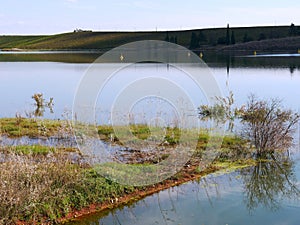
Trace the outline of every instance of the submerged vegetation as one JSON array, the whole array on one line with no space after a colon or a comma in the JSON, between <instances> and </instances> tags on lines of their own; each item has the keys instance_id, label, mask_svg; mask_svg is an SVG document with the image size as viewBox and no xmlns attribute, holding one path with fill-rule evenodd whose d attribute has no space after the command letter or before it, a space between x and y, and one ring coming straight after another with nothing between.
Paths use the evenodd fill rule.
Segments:
<instances>
[{"instance_id":1,"label":"submerged vegetation","mask_svg":"<svg viewBox=\"0 0 300 225\"><path fill-rule=\"evenodd\" d=\"M199 117L203 120L209 118L224 123L229 121L229 131L233 130L234 123L237 119L243 126L241 136L244 140L248 140L251 145L253 145L256 153L256 157L261 158L266 158L272 155L277 151L287 151L292 146L293 140L293 135L295 130L295 126L299 121L300 115L291 110L283 109L280 99L271 99L270 101L257 99L254 95L250 95L247 104L240 107L233 107L234 103L233 95L231 92L229 97L217 98L218 103L212 106L203 105L198 108L199 112Z\"/></svg>"},{"instance_id":2,"label":"submerged vegetation","mask_svg":"<svg viewBox=\"0 0 300 225\"><path fill-rule=\"evenodd\" d=\"M43 97L43 94L41 93L37 93L33 95L32 98L33 99L35 100L35 104L36 108L33 114L34 114L35 117L43 117L46 108L49 108L51 114L52 112L53 114L53 108L54 104L53 102L53 98L49 98L51 99L47 102L46 101Z\"/></svg>"},{"instance_id":3,"label":"submerged vegetation","mask_svg":"<svg viewBox=\"0 0 300 225\"><path fill-rule=\"evenodd\" d=\"M187 167L167 180L154 186L136 187L123 185L112 181L102 176L94 169L87 164L74 162L66 157L63 151L58 148L39 146L13 146L9 147L1 147L0 180L0 224L11 224L27 222L46 223L50 224L60 222L62 218L73 218L76 214L71 213L94 204L97 205L97 209L112 207L120 199L121 204L121 197L134 193L131 197L124 200L125 202L140 198L155 191L160 190L163 186L167 187L180 184L185 181L198 177L203 174L206 174L219 168L224 169L231 167L233 164L212 165L205 171L199 171L199 161L193 160L189 162ZM226 144L227 148L228 147L238 141L234 139L228 138ZM252 161L244 162L240 161L240 165L253 165Z\"/></svg>"}]
</instances>

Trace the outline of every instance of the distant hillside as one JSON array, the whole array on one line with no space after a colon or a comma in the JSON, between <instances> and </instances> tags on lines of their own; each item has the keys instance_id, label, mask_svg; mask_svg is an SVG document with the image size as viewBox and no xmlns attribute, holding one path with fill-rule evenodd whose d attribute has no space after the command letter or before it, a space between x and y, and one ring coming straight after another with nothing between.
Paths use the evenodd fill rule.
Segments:
<instances>
[{"instance_id":1,"label":"distant hillside","mask_svg":"<svg viewBox=\"0 0 300 225\"><path fill-rule=\"evenodd\" d=\"M54 35L30 36L0 36L0 49L7 50L14 48L25 49L62 50L71 50L90 49L107 50L129 42L141 40L164 40L176 43L194 50L210 49L217 50L238 50L257 49L252 46L260 47L261 45L266 46L261 49L272 50L278 47L282 50L289 50L300 47L299 39L300 35L300 26L279 26L257 27L220 28L205 29L178 31L150 32L99 32L83 31ZM286 41L292 41L293 45L287 45ZM291 38L289 39L281 39L283 38Z\"/></svg>"},{"instance_id":2,"label":"distant hillside","mask_svg":"<svg viewBox=\"0 0 300 225\"><path fill-rule=\"evenodd\" d=\"M300 36L296 36L298 37L290 37L274 39L270 39L259 41L253 41L245 43L240 43L233 45L225 46L220 50L227 51L260 51L264 52L275 51L279 51L277 52L284 51L296 52L300 51Z\"/></svg>"}]
</instances>

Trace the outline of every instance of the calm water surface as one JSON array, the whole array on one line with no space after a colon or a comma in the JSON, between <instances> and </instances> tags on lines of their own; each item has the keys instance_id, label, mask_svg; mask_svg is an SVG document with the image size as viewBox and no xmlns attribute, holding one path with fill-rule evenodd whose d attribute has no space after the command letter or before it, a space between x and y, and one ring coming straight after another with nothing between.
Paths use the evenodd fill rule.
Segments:
<instances>
[{"instance_id":1,"label":"calm water surface","mask_svg":"<svg viewBox=\"0 0 300 225\"><path fill-rule=\"evenodd\" d=\"M88 65L82 64L74 64L50 62L0 62L0 76L1 80L0 87L1 108L0 117L14 117L16 113L24 114L25 111L29 111L34 109L33 105L34 101L30 97L35 93L43 93L45 98L48 99L53 96L55 104L54 115L46 114L47 117L60 118L65 108L70 110L71 109L75 91L78 83L81 77Z\"/></svg>"},{"instance_id":2,"label":"calm water surface","mask_svg":"<svg viewBox=\"0 0 300 225\"><path fill-rule=\"evenodd\" d=\"M25 114L24 112L32 110L34 102L30 97L35 93L43 93L46 100L53 96L55 102L54 109L54 115L46 112L45 117L52 118L60 118L63 112L71 110L75 94L80 81L85 74L90 64L86 63L37 62L0 62L0 92L1 106L0 117L13 117L17 113ZM299 111L300 105L299 99L300 93L300 62L296 65L293 64L292 70L284 64L283 67L262 67L255 64L250 67L245 66L244 61L239 64L235 63L233 67L226 67L221 63L211 63L210 69L224 96L228 95L229 91L233 91L237 104L242 104L246 102L247 98L251 93L256 95L261 98L277 98L282 99L285 106ZM183 89L187 91L196 106L206 103L201 92L194 91L193 83L188 81L186 74L174 68L169 68L165 65L152 65L142 64L128 67L118 71L106 85L97 106L103 111L109 111L110 107L109 102L114 101L113 97L124 87L137 79L149 76L156 77L160 76L180 85Z\"/></svg>"},{"instance_id":3,"label":"calm water surface","mask_svg":"<svg viewBox=\"0 0 300 225\"><path fill-rule=\"evenodd\" d=\"M300 224L300 201L297 189L300 183L300 156L295 149L290 160L280 159L274 164L263 164L259 166L228 174L209 176L197 182L191 182L178 187L169 189L148 197L132 205L88 217L75 224L123 224L225 224L279 224ZM34 109L34 102L30 97L35 93L43 93L46 100L53 96L55 102L53 114L46 110L45 117L55 119L62 118L62 113L71 111L74 97L80 81L86 72L95 55L86 54L78 56L65 53L58 56L45 54L21 55L0 55L0 99L1 104L0 117L14 117L17 112L24 115ZM224 58L218 56L209 60L210 70L223 94L228 96L229 90L233 92L238 105L244 104L251 93L261 98L281 98L284 106L300 111L300 66L299 57L274 57ZM128 67L117 72L99 95L97 106L100 111L108 113L101 119L105 123L109 123L109 112L111 102L123 87L142 77L163 77L176 83L186 90L195 105L206 103L203 93L195 88L194 84L187 79L182 71L162 65L150 64L141 64ZM149 102L145 105L137 105L137 112L149 111L152 106Z\"/></svg>"}]
</instances>

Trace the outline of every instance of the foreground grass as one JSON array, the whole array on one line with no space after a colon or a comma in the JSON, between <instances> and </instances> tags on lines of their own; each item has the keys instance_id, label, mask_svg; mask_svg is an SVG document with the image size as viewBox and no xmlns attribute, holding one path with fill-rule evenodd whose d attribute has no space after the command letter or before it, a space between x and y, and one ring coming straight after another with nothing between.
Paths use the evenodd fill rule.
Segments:
<instances>
[{"instance_id":1,"label":"foreground grass","mask_svg":"<svg viewBox=\"0 0 300 225\"><path fill-rule=\"evenodd\" d=\"M80 209L94 203L101 203L125 194L134 190L134 188L121 185L110 181L100 176L92 168L83 168L66 161L62 158L54 163L49 163L46 159L42 160L40 158L38 163L33 163L31 158L22 157L15 155L13 158L15 162L0 163L0 168L1 172L0 177L0 224L13 224L19 221L25 221L39 223L54 223L59 221L59 218L63 217L74 210Z\"/></svg>"}]
</instances>

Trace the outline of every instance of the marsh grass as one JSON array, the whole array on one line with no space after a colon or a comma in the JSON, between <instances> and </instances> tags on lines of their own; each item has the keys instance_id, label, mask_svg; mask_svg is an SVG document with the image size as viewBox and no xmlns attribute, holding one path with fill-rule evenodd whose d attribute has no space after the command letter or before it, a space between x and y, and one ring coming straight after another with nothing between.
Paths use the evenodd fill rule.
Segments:
<instances>
[{"instance_id":1,"label":"marsh grass","mask_svg":"<svg viewBox=\"0 0 300 225\"><path fill-rule=\"evenodd\" d=\"M101 176L93 169L84 167L74 164L62 157L57 157L54 163L49 161L48 157L39 157L38 163L33 157L33 155L25 157L17 154L10 154L8 162L0 163L0 224L14 224L18 221L26 221L29 223L47 223L52 224L58 222L60 218L66 215L74 209L80 209L93 203L100 203L122 195L127 192L133 191L133 187L128 187L112 182Z\"/></svg>"},{"instance_id":2,"label":"marsh grass","mask_svg":"<svg viewBox=\"0 0 300 225\"><path fill-rule=\"evenodd\" d=\"M19 220L42 222L43 218L49 218L50 221L54 221L58 218L67 213L71 210L72 203L70 200L70 193L68 193L68 187L73 186L75 181L76 182L80 180L79 168L61 159L55 163L49 163L46 159L40 160L38 164L31 158L18 155L10 155L10 161L0 164L1 175L0 176L0 206L0 223L5 224L12 224Z\"/></svg>"},{"instance_id":3,"label":"marsh grass","mask_svg":"<svg viewBox=\"0 0 300 225\"><path fill-rule=\"evenodd\" d=\"M0 124L2 135L6 135L6 136L14 138L15 137L19 137L23 136L34 137L46 136L47 137L55 135L61 127L62 122L61 121L53 120L41 120L34 118L25 118L20 117L16 118L1 118L0 120Z\"/></svg>"},{"instance_id":4,"label":"marsh grass","mask_svg":"<svg viewBox=\"0 0 300 225\"><path fill-rule=\"evenodd\" d=\"M23 221L27 224L53 224L58 223L60 219L73 211L95 203L99 204L121 195L134 189L133 188L120 185L109 180L99 175L94 169L83 163L77 162L68 157L69 152L78 152L77 148L69 147L53 147L37 145L32 145L24 143L23 145L11 146L0 146L0 224L15 224ZM17 138L22 136L35 137L35 138L46 137L54 135L59 138L67 139L71 137L72 131L65 121L56 121L18 118L0 119L0 136L7 136L11 138Z\"/></svg>"},{"instance_id":5,"label":"marsh grass","mask_svg":"<svg viewBox=\"0 0 300 225\"><path fill-rule=\"evenodd\" d=\"M74 211L93 204L99 204L112 201L112 200L133 192L143 187L136 187L119 184L100 175L99 170L107 170L111 169L111 164L104 165L100 168L93 168L86 164L77 163L68 158L65 153L71 151L76 151L76 149L70 148L49 147L37 145L30 146L30 144L17 146L0 146L0 224L14 224L21 221L25 221L29 224L54 224L59 222L61 218ZM0 119L0 134L14 138L26 135L36 137L57 135L57 137L68 138L72 132L66 121L54 121L46 120L39 122L33 119L14 118L12 119ZM167 128L164 139L170 148L176 146L183 131L177 128ZM113 127L107 126L99 126L98 131L99 137L107 142L111 141L116 143L116 139L111 140L111 136L115 136ZM201 131L199 136L197 149L201 154L209 144L210 135L206 131ZM141 125L130 127L138 138L149 137L149 129ZM134 171L137 173L143 172L145 174L153 172L151 165L155 164L155 161L147 162L150 166L146 167L147 171L141 171L144 167L140 165L130 165L130 172ZM241 140L235 137L229 137L224 139L223 146L229 149L240 144ZM120 170L120 176L128 177L130 180L130 173L124 173L124 168L118 164L113 167ZM170 156L162 151L161 161ZM193 160L196 162L199 158L196 153ZM41 133L41 127L45 127L45 133ZM186 142L192 141L190 140L183 140ZM178 175L174 175L173 179Z\"/></svg>"},{"instance_id":6,"label":"marsh grass","mask_svg":"<svg viewBox=\"0 0 300 225\"><path fill-rule=\"evenodd\" d=\"M0 126L2 134L9 137L15 138L23 136L34 137L44 137L57 136L58 138L67 139L71 137L74 132L69 124L67 124L67 121L62 120L58 121L54 120L42 120L42 122L35 119L19 118L4 118L0 120ZM184 131L177 127L172 128L168 126L165 130L164 139L160 142L170 145L177 145L181 141L186 142L195 141L194 139L186 140L180 140L181 136ZM115 132L115 128L111 126L107 125L102 125L97 127L99 137L102 141L120 144L119 140ZM139 124L130 126L130 130L135 137L140 140L144 140L150 137L151 132L156 133L156 129L162 129L160 128L151 127L151 129L145 124ZM198 143L198 148L205 148L206 145L212 137L213 135L208 132L209 131L203 129L198 132L200 136L191 135L191 137L196 138ZM223 144L225 147L229 145L235 144L245 141L236 136L225 136L224 138L220 136L220 138L223 138ZM192 135L196 133L196 131L192 131ZM187 134L185 138L190 137ZM118 129L122 131L122 128ZM128 129L123 128L127 131Z\"/></svg>"},{"instance_id":7,"label":"marsh grass","mask_svg":"<svg viewBox=\"0 0 300 225\"><path fill-rule=\"evenodd\" d=\"M31 145L33 146L25 145L18 145L20 146L15 146L11 147L14 152L19 155L21 154L26 155L46 155L50 153L53 153L57 150L53 147L51 147L36 145Z\"/></svg>"}]
</instances>

